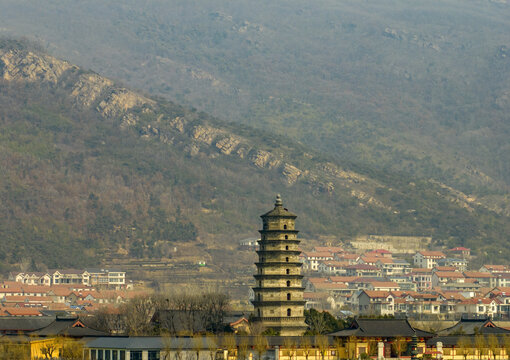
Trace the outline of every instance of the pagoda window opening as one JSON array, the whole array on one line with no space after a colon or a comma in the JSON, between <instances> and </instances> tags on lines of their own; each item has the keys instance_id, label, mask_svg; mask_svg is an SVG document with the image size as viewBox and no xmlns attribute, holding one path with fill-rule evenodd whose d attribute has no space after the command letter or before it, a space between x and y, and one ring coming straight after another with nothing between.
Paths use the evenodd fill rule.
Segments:
<instances>
[{"instance_id":1,"label":"pagoda window opening","mask_svg":"<svg viewBox=\"0 0 510 360\"><path fill-rule=\"evenodd\" d=\"M291 294L289 293L287 293L287 300L291 300Z\"/></svg>"},{"instance_id":2,"label":"pagoda window opening","mask_svg":"<svg viewBox=\"0 0 510 360\"><path fill-rule=\"evenodd\" d=\"M282 227L286 230L287 229L287 225L286 224Z\"/></svg>"},{"instance_id":3,"label":"pagoda window opening","mask_svg":"<svg viewBox=\"0 0 510 360\"><path fill-rule=\"evenodd\" d=\"M291 308L287 309L287 316L290 317L291 315L291 309L289 309Z\"/></svg>"},{"instance_id":4,"label":"pagoda window opening","mask_svg":"<svg viewBox=\"0 0 510 360\"><path fill-rule=\"evenodd\" d=\"M286 273L287 275L290 274L290 269L286 269Z\"/></svg>"},{"instance_id":5,"label":"pagoda window opening","mask_svg":"<svg viewBox=\"0 0 510 360\"><path fill-rule=\"evenodd\" d=\"M286 245L285 250L289 250L289 246L287 246Z\"/></svg>"},{"instance_id":6,"label":"pagoda window opening","mask_svg":"<svg viewBox=\"0 0 510 360\"><path fill-rule=\"evenodd\" d=\"M291 282L289 279L286 283L287 287L290 287L291 286Z\"/></svg>"},{"instance_id":7,"label":"pagoda window opening","mask_svg":"<svg viewBox=\"0 0 510 360\"><path fill-rule=\"evenodd\" d=\"M286 257L286 262L289 262L289 257Z\"/></svg>"},{"instance_id":8,"label":"pagoda window opening","mask_svg":"<svg viewBox=\"0 0 510 360\"><path fill-rule=\"evenodd\" d=\"M288 240L288 235L285 235L285 239Z\"/></svg>"}]
</instances>

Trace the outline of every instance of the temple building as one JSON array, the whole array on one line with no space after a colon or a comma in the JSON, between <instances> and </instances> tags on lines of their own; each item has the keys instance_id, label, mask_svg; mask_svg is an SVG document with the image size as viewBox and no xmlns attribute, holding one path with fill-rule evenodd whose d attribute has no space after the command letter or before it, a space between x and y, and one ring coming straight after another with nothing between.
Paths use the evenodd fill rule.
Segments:
<instances>
[{"instance_id":1,"label":"temple building","mask_svg":"<svg viewBox=\"0 0 510 360\"><path fill-rule=\"evenodd\" d=\"M295 220L297 216L284 208L280 195L277 195L274 209L261 216L263 224L259 246L257 268L257 272L254 276L257 284L253 289L255 297L252 302L254 306L254 322L259 323L266 329L270 328L276 331L282 336L295 336L302 335L307 328L304 319L304 305L302 279L301 270L302 264L299 258L301 252L298 247L300 242L297 238L298 232L295 228Z\"/></svg>"}]
</instances>

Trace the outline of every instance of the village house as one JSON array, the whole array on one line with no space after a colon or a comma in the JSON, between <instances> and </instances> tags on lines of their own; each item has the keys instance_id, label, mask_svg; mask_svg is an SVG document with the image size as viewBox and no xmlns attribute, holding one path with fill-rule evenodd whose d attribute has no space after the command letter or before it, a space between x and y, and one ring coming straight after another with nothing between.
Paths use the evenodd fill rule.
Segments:
<instances>
[{"instance_id":1,"label":"village house","mask_svg":"<svg viewBox=\"0 0 510 360\"><path fill-rule=\"evenodd\" d=\"M341 261L347 261L350 265L356 264L360 256L356 254L346 253L338 253L334 255L334 260Z\"/></svg>"},{"instance_id":2,"label":"village house","mask_svg":"<svg viewBox=\"0 0 510 360\"><path fill-rule=\"evenodd\" d=\"M390 276L407 274L411 271L411 267L409 263L402 259L379 258L375 264L381 270L382 276Z\"/></svg>"},{"instance_id":3,"label":"village house","mask_svg":"<svg viewBox=\"0 0 510 360\"><path fill-rule=\"evenodd\" d=\"M481 272L495 273L494 272L500 273L504 273L504 272L508 273L510 272L510 268L506 265L497 265L485 264L478 270Z\"/></svg>"},{"instance_id":4,"label":"village house","mask_svg":"<svg viewBox=\"0 0 510 360\"><path fill-rule=\"evenodd\" d=\"M461 272L466 270L468 264L467 260L460 258L446 258L442 259L439 259L436 263L440 266L450 266Z\"/></svg>"},{"instance_id":5,"label":"village house","mask_svg":"<svg viewBox=\"0 0 510 360\"><path fill-rule=\"evenodd\" d=\"M437 265L438 260L446 258L445 254L440 251L419 251L413 256L414 265L420 268L427 268L431 269Z\"/></svg>"},{"instance_id":6,"label":"village house","mask_svg":"<svg viewBox=\"0 0 510 360\"><path fill-rule=\"evenodd\" d=\"M368 277L380 277L381 275L381 270L377 267L375 265L359 264L353 264L355 265L350 265L345 267L347 276Z\"/></svg>"},{"instance_id":7,"label":"village house","mask_svg":"<svg viewBox=\"0 0 510 360\"><path fill-rule=\"evenodd\" d=\"M417 291L424 291L432 289L432 268L415 268L408 274L411 281L415 283L417 287Z\"/></svg>"},{"instance_id":8,"label":"village house","mask_svg":"<svg viewBox=\"0 0 510 360\"><path fill-rule=\"evenodd\" d=\"M326 261L320 261L318 267L318 272L326 274L345 275L346 273L345 265L346 266L350 265L349 264L348 262L344 261L328 260L324 260Z\"/></svg>"},{"instance_id":9,"label":"village house","mask_svg":"<svg viewBox=\"0 0 510 360\"><path fill-rule=\"evenodd\" d=\"M506 272L491 272L492 276L490 279L490 287L510 287L510 273Z\"/></svg>"},{"instance_id":10,"label":"village house","mask_svg":"<svg viewBox=\"0 0 510 360\"><path fill-rule=\"evenodd\" d=\"M457 304L456 313L465 315L488 316L492 317L498 314L500 301L496 299L475 297L470 299L467 299Z\"/></svg>"},{"instance_id":11,"label":"village house","mask_svg":"<svg viewBox=\"0 0 510 360\"><path fill-rule=\"evenodd\" d=\"M325 251L326 252L303 252L304 258L304 266L307 270L314 271L318 271L319 269L319 264L321 261L328 260L332 260L334 259L334 255L329 252Z\"/></svg>"},{"instance_id":12,"label":"village house","mask_svg":"<svg viewBox=\"0 0 510 360\"><path fill-rule=\"evenodd\" d=\"M453 282L462 283L464 282L464 276L462 273L454 271L435 271L432 275L432 287L438 287L444 284Z\"/></svg>"},{"instance_id":13,"label":"village house","mask_svg":"<svg viewBox=\"0 0 510 360\"><path fill-rule=\"evenodd\" d=\"M471 279L475 280L480 286L488 287L492 287L491 284L493 283L492 278L494 277L491 273L478 271L464 271L463 273L466 280Z\"/></svg>"},{"instance_id":14,"label":"village house","mask_svg":"<svg viewBox=\"0 0 510 360\"><path fill-rule=\"evenodd\" d=\"M360 292L354 295L354 306L357 305L358 315L375 315L379 316L390 315L394 315L394 297L390 292L386 291L362 290Z\"/></svg>"}]
</instances>

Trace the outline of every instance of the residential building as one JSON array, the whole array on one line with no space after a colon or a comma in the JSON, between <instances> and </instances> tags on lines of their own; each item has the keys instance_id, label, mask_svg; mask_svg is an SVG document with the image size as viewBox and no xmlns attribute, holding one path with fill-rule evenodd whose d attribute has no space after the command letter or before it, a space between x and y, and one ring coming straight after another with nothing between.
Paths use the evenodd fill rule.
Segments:
<instances>
[{"instance_id":1,"label":"residential building","mask_svg":"<svg viewBox=\"0 0 510 360\"><path fill-rule=\"evenodd\" d=\"M420 251L415 254L413 258L414 262L414 265L420 268L427 268L431 269L437 265L438 260L446 258L445 254L440 251Z\"/></svg>"},{"instance_id":2,"label":"residential building","mask_svg":"<svg viewBox=\"0 0 510 360\"><path fill-rule=\"evenodd\" d=\"M453 267L459 271L465 271L467 268L468 263L466 259L460 258L454 258L450 257L450 258L439 259L436 263L440 266L444 266Z\"/></svg>"},{"instance_id":3,"label":"residential building","mask_svg":"<svg viewBox=\"0 0 510 360\"><path fill-rule=\"evenodd\" d=\"M362 290L355 296L357 305L358 314L363 315L376 315L380 316L389 315L394 315L394 297L390 292L386 291Z\"/></svg>"}]
</instances>

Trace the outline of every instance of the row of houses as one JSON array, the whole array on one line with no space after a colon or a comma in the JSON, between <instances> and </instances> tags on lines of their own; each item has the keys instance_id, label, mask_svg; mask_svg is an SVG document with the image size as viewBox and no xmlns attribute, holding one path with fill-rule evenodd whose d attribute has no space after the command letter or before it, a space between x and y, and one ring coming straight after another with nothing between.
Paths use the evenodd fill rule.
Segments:
<instances>
[{"instance_id":1,"label":"row of houses","mask_svg":"<svg viewBox=\"0 0 510 360\"><path fill-rule=\"evenodd\" d=\"M311 251L302 253L301 258L304 265L303 267L305 271L350 276L355 274L359 276L386 276L408 274L411 270L412 266L406 259L394 258L392 253L387 250L381 249L374 250L361 254L355 254L347 252L339 247L316 247ZM419 268L424 268L431 269L438 266L453 267L460 271L466 271L468 264L466 257L449 257L440 251L418 251L413 257L413 266ZM454 255L458 253L469 252L468 248L455 248L449 250L449 254Z\"/></svg>"},{"instance_id":2,"label":"row of houses","mask_svg":"<svg viewBox=\"0 0 510 360\"><path fill-rule=\"evenodd\" d=\"M362 315L395 316L417 318L433 318L443 320L456 319L468 316L488 316L498 318L510 318L510 288L494 288L483 296L465 297L457 292L447 292L449 291L424 293L393 291L362 290L354 294L351 299L351 307L357 309L357 314Z\"/></svg>"},{"instance_id":3,"label":"row of houses","mask_svg":"<svg viewBox=\"0 0 510 360\"><path fill-rule=\"evenodd\" d=\"M80 270L70 269L68 270L51 270L47 272L21 272L9 274L9 280L30 285L44 285L46 286L62 284L67 284L114 288L119 289L126 286L126 274L124 271L111 269L92 269Z\"/></svg>"},{"instance_id":4,"label":"row of houses","mask_svg":"<svg viewBox=\"0 0 510 360\"><path fill-rule=\"evenodd\" d=\"M406 315L414 318L432 315L438 318L458 318L464 314L487 315L503 317L510 317L507 304L506 294L510 294L510 285L501 279L507 279L508 273L491 273L484 271L467 271L461 272L451 267L437 267L432 269L414 269L408 274L398 277L337 276L313 277L305 279L305 289L304 298L308 301L307 306L337 312L341 310L350 310L353 314L370 315ZM485 265L480 270L493 268L492 265ZM498 265L497 270L501 270ZM497 299L494 294L498 294Z\"/></svg>"},{"instance_id":5,"label":"row of houses","mask_svg":"<svg viewBox=\"0 0 510 360\"><path fill-rule=\"evenodd\" d=\"M104 306L116 306L125 302L134 297L142 295L142 292L124 289L119 290L97 289L93 287L80 284L36 285L30 285L13 281L0 282L0 316L42 316L47 313L63 311L74 313L86 312L89 313L93 312Z\"/></svg>"}]
</instances>

